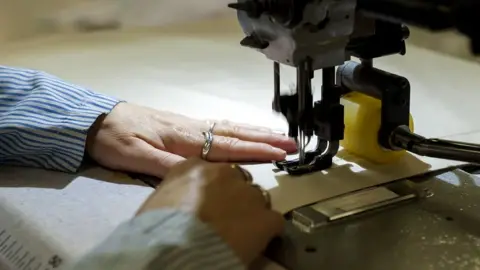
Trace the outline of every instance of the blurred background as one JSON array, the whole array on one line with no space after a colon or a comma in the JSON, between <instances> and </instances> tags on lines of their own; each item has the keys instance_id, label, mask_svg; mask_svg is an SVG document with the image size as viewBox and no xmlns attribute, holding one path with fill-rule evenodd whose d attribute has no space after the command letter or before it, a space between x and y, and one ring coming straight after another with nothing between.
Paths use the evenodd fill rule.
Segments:
<instances>
[{"instance_id":1,"label":"blurred background","mask_svg":"<svg viewBox=\"0 0 480 270\"><path fill-rule=\"evenodd\" d=\"M226 7L227 3L234 0L0 0L0 42L16 41L40 36L66 32L85 32L122 29L141 26L160 26L197 20L207 17L224 16L235 16L233 12ZM479 61L470 55L467 41L461 36L453 32L432 34L426 31L412 28L412 34L409 43L425 48L471 61Z\"/></svg>"},{"instance_id":2,"label":"blurred background","mask_svg":"<svg viewBox=\"0 0 480 270\"><path fill-rule=\"evenodd\" d=\"M62 32L80 32L117 29L144 26L159 26L196 20L234 12L226 7L230 0L106 0L0 0L0 41L9 41Z\"/></svg>"},{"instance_id":3,"label":"blurred background","mask_svg":"<svg viewBox=\"0 0 480 270\"><path fill-rule=\"evenodd\" d=\"M471 61L475 61L480 62L480 58L473 57L470 51L469 45L469 41L465 38L455 32L433 33L420 29L411 28L411 35L408 42L417 46L425 48L436 51L441 53L446 54L465 59ZM408 54L408 48L407 51Z\"/></svg>"}]
</instances>

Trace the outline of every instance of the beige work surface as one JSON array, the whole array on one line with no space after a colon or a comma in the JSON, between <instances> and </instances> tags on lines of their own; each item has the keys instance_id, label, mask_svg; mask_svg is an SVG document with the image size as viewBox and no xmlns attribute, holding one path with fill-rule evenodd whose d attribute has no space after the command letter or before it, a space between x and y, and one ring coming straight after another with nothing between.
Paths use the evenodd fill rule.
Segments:
<instances>
[{"instance_id":1,"label":"beige work surface","mask_svg":"<svg viewBox=\"0 0 480 270\"><path fill-rule=\"evenodd\" d=\"M237 45L242 36L235 20L221 20L161 30L138 32L109 33L45 38L46 39L0 46L0 64L33 68L47 71L67 80L126 100L160 109L168 109L199 118L223 118L285 130L285 122L271 113L272 84L272 63L256 52ZM74 258L96 244L119 223L129 218L150 191L148 187L102 180L116 178L101 171L88 171L86 177L68 178L64 186L57 182L37 186L34 182L39 179L27 179L28 173L14 177L16 171L11 168L0 168L0 202L20 213L40 230L49 230L43 234L55 235L57 245L69 249L68 253ZM416 131L426 136L460 139L480 143L480 127L476 115L480 93L476 90L480 82L480 66L410 47L407 57L388 57L377 62L379 67L408 77L412 86L412 110L416 123ZM258 182L271 190L275 207L284 211L353 190L459 164L455 162L409 156L397 164L379 166L360 160L342 151L332 169L303 177L292 178L282 173L276 173L272 164L248 166ZM285 67L281 70L286 75L282 80L285 89L294 81L293 70ZM52 176L45 175L40 181L47 183ZM315 78L315 88L320 88L320 78Z\"/></svg>"}]
</instances>

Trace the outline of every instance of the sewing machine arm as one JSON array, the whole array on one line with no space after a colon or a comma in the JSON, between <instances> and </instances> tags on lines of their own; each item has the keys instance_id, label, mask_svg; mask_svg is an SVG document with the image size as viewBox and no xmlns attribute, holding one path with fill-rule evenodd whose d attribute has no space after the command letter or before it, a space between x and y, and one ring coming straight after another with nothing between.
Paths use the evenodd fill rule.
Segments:
<instances>
[{"instance_id":1,"label":"sewing machine arm","mask_svg":"<svg viewBox=\"0 0 480 270\"><path fill-rule=\"evenodd\" d=\"M466 143L427 139L413 133L413 123L410 114L410 84L406 78L373 67L373 59L395 54L405 55L406 51L405 41L409 36L409 30L404 23L436 31L454 29L470 37L473 53L480 53L480 34L475 28L480 22L480 4L473 1L459 1L349 0L239 0L229 6L238 10L239 21L246 35L240 44L260 51L274 62L274 92L273 109L286 117L289 125L289 136L297 139L299 146L299 159L275 163L279 168L296 175L329 168L341 145L347 150L376 162L392 161L403 149L421 155L478 163L480 162L480 146ZM281 96L280 91L280 63L297 68L297 92L293 95ZM313 99L311 81L317 69L322 69L322 98L318 102ZM313 151L305 151L306 146L314 134L317 138L317 145ZM375 137L375 145L367 149L363 146L366 137ZM379 120L375 125L370 123L368 117ZM357 57L361 62L348 61L350 57ZM347 126L344 121L355 118ZM352 104L362 109L351 109Z\"/></svg>"}]
</instances>

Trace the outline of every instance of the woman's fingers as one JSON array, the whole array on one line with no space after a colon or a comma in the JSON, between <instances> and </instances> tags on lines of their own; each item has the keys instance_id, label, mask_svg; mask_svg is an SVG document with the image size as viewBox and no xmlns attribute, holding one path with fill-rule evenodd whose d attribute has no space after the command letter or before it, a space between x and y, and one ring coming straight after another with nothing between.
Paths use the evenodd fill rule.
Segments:
<instances>
[{"instance_id":1,"label":"woman's fingers","mask_svg":"<svg viewBox=\"0 0 480 270\"><path fill-rule=\"evenodd\" d=\"M297 150L297 146L294 140L282 134L279 134L272 131L271 130L258 127L235 124L228 122L221 122L215 126L213 130L215 135L219 135L225 137L239 138L240 140L247 141L268 144L275 147L282 149L289 153L295 152Z\"/></svg>"},{"instance_id":2,"label":"woman's fingers","mask_svg":"<svg viewBox=\"0 0 480 270\"><path fill-rule=\"evenodd\" d=\"M165 151L167 151L186 158L195 157L201 157L205 151L208 152L205 159L209 161L230 162L261 162L280 161L285 159L287 155L286 151L282 149L266 143L247 141L242 140L238 138L215 135L209 137L208 133L196 135L192 134L186 136L183 132L180 136L175 136L170 140L165 141ZM211 139L213 140L209 143L206 143Z\"/></svg>"},{"instance_id":3,"label":"woman's fingers","mask_svg":"<svg viewBox=\"0 0 480 270\"><path fill-rule=\"evenodd\" d=\"M231 162L255 162L278 161L284 160L287 154L284 150L277 148L265 143L246 141L236 138L215 135L212 142L211 148L206 157L206 159L210 161ZM203 146L203 141L200 148L200 150Z\"/></svg>"},{"instance_id":4,"label":"woman's fingers","mask_svg":"<svg viewBox=\"0 0 480 270\"><path fill-rule=\"evenodd\" d=\"M237 126L246 129L255 130L270 133L274 133L276 132L271 129L266 127L261 126L249 125L251 124L232 122L227 120L223 120L223 121L216 122L220 125L225 126Z\"/></svg>"},{"instance_id":5,"label":"woman's fingers","mask_svg":"<svg viewBox=\"0 0 480 270\"><path fill-rule=\"evenodd\" d=\"M117 169L133 172L151 175L162 178L168 171L173 166L185 160L183 157L167 152L158 149L141 139L136 139L134 143L126 149L120 162Z\"/></svg>"}]
</instances>

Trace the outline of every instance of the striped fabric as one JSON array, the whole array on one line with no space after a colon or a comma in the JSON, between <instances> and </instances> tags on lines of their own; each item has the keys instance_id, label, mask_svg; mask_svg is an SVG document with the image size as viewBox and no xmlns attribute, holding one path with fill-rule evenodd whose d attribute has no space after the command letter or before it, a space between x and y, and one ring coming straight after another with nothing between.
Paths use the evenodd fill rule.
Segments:
<instances>
[{"instance_id":1,"label":"striped fabric","mask_svg":"<svg viewBox=\"0 0 480 270\"><path fill-rule=\"evenodd\" d=\"M80 260L76 264L71 270L133 270L242 270L246 268L232 250L212 228L201 222L190 213L169 209L162 209L142 214L133 219L122 224L100 245Z\"/></svg>"},{"instance_id":2,"label":"striped fabric","mask_svg":"<svg viewBox=\"0 0 480 270\"><path fill-rule=\"evenodd\" d=\"M117 100L65 82L53 76L40 71L0 66L0 164L42 168L67 172L75 172L81 164L84 156L85 146L88 129L101 114L108 113L119 102Z\"/></svg>"}]
</instances>

